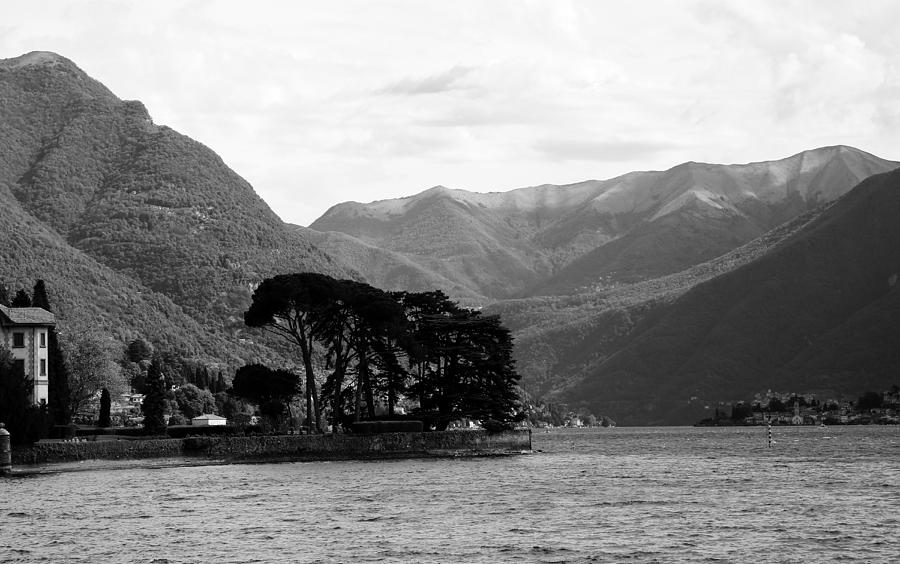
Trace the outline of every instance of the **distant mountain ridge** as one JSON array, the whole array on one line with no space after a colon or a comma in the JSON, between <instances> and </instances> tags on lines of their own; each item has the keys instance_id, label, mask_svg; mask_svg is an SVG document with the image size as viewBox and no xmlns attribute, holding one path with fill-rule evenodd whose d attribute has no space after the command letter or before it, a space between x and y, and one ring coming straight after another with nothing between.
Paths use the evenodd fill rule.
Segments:
<instances>
[{"instance_id":1,"label":"distant mountain ridge","mask_svg":"<svg viewBox=\"0 0 900 564\"><path fill-rule=\"evenodd\" d=\"M139 336L171 343L170 332L181 336L178 346L206 356L232 358L241 350L236 338L244 331L242 315L255 284L275 273L309 270L344 276L356 276L352 271L339 267L300 233L286 226L255 193L250 185L225 165L211 149L164 126L155 125L141 102L122 101L64 57L51 53L38 52L0 61L0 203L3 209L7 256L0 268L0 281L15 282L25 273L46 279L51 290L58 292L63 319L86 321L79 313L90 311L111 324L113 332L138 333L118 316L99 315L98 311L131 309L142 296L154 296L141 304L144 319L157 319L152 333ZM59 268L68 261L77 261L80 278L92 271L96 287L87 295L70 295L66 290L81 285L71 279L76 273ZM32 236L47 242L56 257L51 262L30 240ZM167 326L165 319L182 326L180 331ZM258 348L244 356L270 354ZM127 294L110 283L133 288ZM155 316L159 306L167 313L161 318ZM13 233L32 233L30 237L14 237ZM190 336L188 326L198 330Z\"/></svg>"},{"instance_id":2,"label":"distant mountain ridge","mask_svg":"<svg viewBox=\"0 0 900 564\"><path fill-rule=\"evenodd\" d=\"M402 255L407 260L487 300L546 294L569 294L608 284L636 282L676 272L720 255L755 238L778 225L839 196L870 175L885 172L900 165L850 147L836 146L806 151L782 160L736 165L685 163L663 172L633 172L607 181L589 181L563 186L545 185L486 195L436 186L412 197L361 204L352 202L336 205L309 226L312 230L345 234L367 245ZM341 263L351 241L343 237L340 248L329 246L328 238L322 238L323 247ZM373 273L369 282L389 287L392 283ZM352 256L345 261L353 266Z\"/></svg>"},{"instance_id":3,"label":"distant mountain ridge","mask_svg":"<svg viewBox=\"0 0 900 564\"><path fill-rule=\"evenodd\" d=\"M560 394L568 400L589 403L596 410L621 409L624 422L684 423L702 413L703 404L691 404L691 398L747 397L766 389L818 392L826 397L885 389L896 383L900 367L900 220L900 170L871 177L757 258L694 287L676 299L653 308L623 337L608 357L588 360L589 348L565 358L570 367L581 364L582 378Z\"/></svg>"}]
</instances>

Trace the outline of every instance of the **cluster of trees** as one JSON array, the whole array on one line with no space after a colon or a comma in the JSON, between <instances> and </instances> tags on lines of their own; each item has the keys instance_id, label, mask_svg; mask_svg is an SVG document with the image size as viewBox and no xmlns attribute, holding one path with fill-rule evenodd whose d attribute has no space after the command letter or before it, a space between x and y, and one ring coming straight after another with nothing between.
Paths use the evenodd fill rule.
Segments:
<instances>
[{"instance_id":1,"label":"cluster of trees","mask_svg":"<svg viewBox=\"0 0 900 564\"><path fill-rule=\"evenodd\" d=\"M144 394L146 390L146 379L151 361L156 360L163 365L163 374L167 388L190 384L204 390L208 390L213 394L226 391L229 387L222 369L217 370L202 362L187 360L169 351L162 350L156 351L152 345L143 339L138 338L131 341L126 347L124 357L120 362L123 371L132 389L136 393Z\"/></svg>"},{"instance_id":2,"label":"cluster of trees","mask_svg":"<svg viewBox=\"0 0 900 564\"><path fill-rule=\"evenodd\" d=\"M400 398L409 398L417 402L416 414L438 430L446 428L451 421L466 418L508 425L524 418L517 385L519 378L512 361L512 337L497 316L483 315L478 311L461 308L440 291L416 293L383 291L362 282L336 279L316 272L279 275L263 281L254 292L251 305L244 317L247 326L262 327L296 344L305 373L305 385L296 377L261 367L245 367L236 374L233 393L266 403L269 415L284 409L303 386L308 427L323 430L325 415L336 430L353 421L376 418L376 406L383 406L388 417L393 417ZM319 390L315 367L323 366L327 375ZM268 398L255 393L267 387Z\"/></svg>"},{"instance_id":3,"label":"cluster of trees","mask_svg":"<svg viewBox=\"0 0 900 564\"><path fill-rule=\"evenodd\" d=\"M241 401L225 392L229 387L221 370L217 373L204 364L186 361L172 354L154 352L152 345L141 339L134 339L123 351L120 345L101 332L93 329L69 331L61 335L54 326L49 333L48 343L49 401L44 405L33 405L31 394L33 385L15 364L9 351L0 345L0 420L6 423L17 442L33 442L48 435L53 425L66 425L73 422L94 423L102 427L125 422L111 418L111 399L130 389L145 394L148 374L154 363L161 378L164 414L171 414L170 424L186 423L193 417L205 413L223 413L226 417L247 411L248 407ZM0 304L10 307L39 307L52 312L45 282L38 279L30 295L24 288L12 293L5 285L0 285ZM95 411L99 393L99 416Z\"/></svg>"},{"instance_id":4,"label":"cluster of trees","mask_svg":"<svg viewBox=\"0 0 900 564\"><path fill-rule=\"evenodd\" d=\"M123 363L125 370L130 376L131 386L134 391L145 395L142 410L144 417L144 427L152 434L161 434L165 432L167 414L169 426L189 424L192 418L205 414L218 414L233 420L246 413L249 419L249 405L228 392L229 388L222 369L215 374L207 365L182 359L163 351L154 351L152 346L141 339L135 339L128 345Z\"/></svg>"},{"instance_id":5,"label":"cluster of trees","mask_svg":"<svg viewBox=\"0 0 900 564\"><path fill-rule=\"evenodd\" d=\"M129 388L144 395L144 426L152 433L164 432L167 413L170 425L188 422L191 418L204 413L217 413L231 419L250 412L248 402L257 405L264 419L275 426L285 413L305 412L309 428L322 431L328 422L337 430L352 422L384 415L394 418L402 401L435 429L444 429L452 421L465 418L508 425L524 418L518 387L519 376L513 367L511 334L496 317L460 307L441 292L385 292L366 284L308 272L270 277L257 288L245 317L246 325L265 328L296 345L306 377L260 365L248 365L238 370L230 388L223 372L158 351L141 339L135 339L123 350L98 332L87 331L59 336L54 329L50 339L50 402L44 406L31 406L27 381L16 373L8 353L0 352L0 420L17 421L44 437L51 424L67 424L100 396L100 424L109 425L111 399ZM0 293L0 301L16 307L38 306L52 312L43 281L38 281L33 292ZM305 410L295 401L305 401Z\"/></svg>"},{"instance_id":6,"label":"cluster of trees","mask_svg":"<svg viewBox=\"0 0 900 564\"><path fill-rule=\"evenodd\" d=\"M31 382L26 379L21 367L17 368L10 351L0 343L0 422L4 422L10 433L15 443L24 443L33 442L46 435L46 430L49 424L49 413L46 405L38 406L32 405L31 399L32 387Z\"/></svg>"}]
</instances>

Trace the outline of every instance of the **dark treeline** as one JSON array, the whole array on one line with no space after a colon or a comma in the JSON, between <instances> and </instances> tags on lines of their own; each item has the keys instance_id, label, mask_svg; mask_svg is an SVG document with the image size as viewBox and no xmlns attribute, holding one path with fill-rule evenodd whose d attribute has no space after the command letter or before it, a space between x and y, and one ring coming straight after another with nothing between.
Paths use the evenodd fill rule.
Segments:
<instances>
[{"instance_id":1,"label":"dark treeline","mask_svg":"<svg viewBox=\"0 0 900 564\"><path fill-rule=\"evenodd\" d=\"M247 326L262 327L289 340L297 347L305 372L305 386L297 383L305 398L308 427L321 431L327 418L335 430L347 426L350 422L376 418L379 405L388 417L394 417L401 398L417 404L413 414L437 430L445 429L451 421L467 418L505 427L523 418L517 386L519 377L513 366L511 335L496 316L483 315L478 311L462 308L440 291L418 293L382 291L367 284L313 273L279 275L263 281L253 294L253 301L244 318ZM326 377L318 390L315 368L323 366ZM245 371L238 370L234 386L243 385ZM256 368L254 380L261 386L266 378Z\"/></svg>"}]
</instances>

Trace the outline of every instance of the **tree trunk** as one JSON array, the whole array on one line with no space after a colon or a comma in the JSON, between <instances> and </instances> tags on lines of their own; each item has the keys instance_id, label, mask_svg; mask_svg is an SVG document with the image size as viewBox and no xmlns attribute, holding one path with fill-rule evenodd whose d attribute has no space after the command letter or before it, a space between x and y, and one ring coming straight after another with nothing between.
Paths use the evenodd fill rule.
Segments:
<instances>
[{"instance_id":1,"label":"tree trunk","mask_svg":"<svg viewBox=\"0 0 900 564\"><path fill-rule=\"evenodd\" d=\"M312 364L312 343L304 335L301 341L301 349L305 371L306 381L305 389L307 410L306 425L311 432L314 428L317 433L322 432L321 421L321 410L319 405L316 387L315 376Z\"/></svg>"},{"instance_id":2,"label":"tree trunk","mask_svg":"<svg viewBox=\"0 0 900 564\"><path fill-rule=\"evenodd\" d=\"M369 419L374 419L375 415L375 410L374 395L371 377L367 372L366 377L364 380L364 389L367 412Z\"/></svg>"},{"instance_id":3,"label":"tree trunk","mask_svg":"<svg viewBox=\"0 0 900 564\"><path fill-rule=\"evenodd\" d=\"M388 414L391 418L394 416L395 411L396 393L394 387L394 374L390 371L387 376L388 380Z\"/></svg>"},{"instance_id":4,"label":"tree trunk","mask_svg":"<svg viewBox=\"0 0 900 564\"><path fill-rule=\"evenodd\" d=\"M332 405L332 432L336 434L340 432L341 428L341 420L343 413L343 408L341 400L341 390L344 377L344 367L340 365L340 368L337 368L333 374L334 384L335 388L332 393L331 401Z\"/></svg>"},{"instance_id":5,"label":"tree trunk","mask_svg":"<svg viewBox=\"0 0 900 564\"><path fill-rule=\"evenodd\" d=\"M354 421L360 421L361 412L362 394L362 376L361 369L358 369L357 374L354 393Z\"/></svg>"}]
</instances>

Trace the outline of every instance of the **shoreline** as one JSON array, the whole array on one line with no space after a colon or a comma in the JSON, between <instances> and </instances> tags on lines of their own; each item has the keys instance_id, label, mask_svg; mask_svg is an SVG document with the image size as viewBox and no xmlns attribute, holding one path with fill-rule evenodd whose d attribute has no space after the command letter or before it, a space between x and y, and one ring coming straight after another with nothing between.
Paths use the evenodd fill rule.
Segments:
<instances>
[{"instance_id":1,"label":"shoreline","mask_svg":"<svg viewBox=\"0 0 900 564\"><path fill-rule=\"evenodd\" d=\"M11 477L99 469L121 469L135 467L163 468L170 467L262 463L336 461L370 461L400 459L509 456L531 452L531 429L523 429L495 433L479 430L466 430L435 432L391 433L367 435L287 435L239 437L227 436L189 437L181 439L165 439L39 443L29 447L14 449Z\"/></svg>"}]
</instances>

